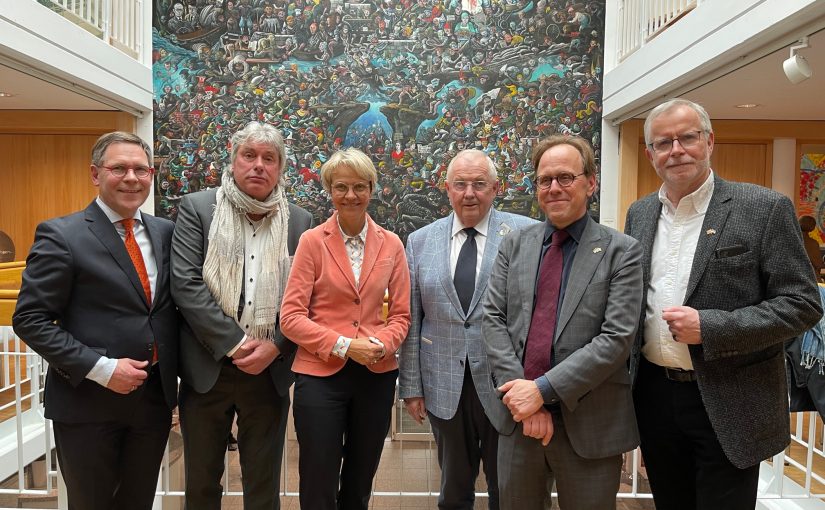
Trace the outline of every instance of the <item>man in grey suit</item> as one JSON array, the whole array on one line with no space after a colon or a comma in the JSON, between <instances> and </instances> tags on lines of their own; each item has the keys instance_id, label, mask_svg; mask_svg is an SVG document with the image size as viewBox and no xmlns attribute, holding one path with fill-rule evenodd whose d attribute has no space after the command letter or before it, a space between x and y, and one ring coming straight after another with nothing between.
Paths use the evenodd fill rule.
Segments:
<instances>
[{"instance_id":1,"label":"man in grey suit","mask_svg":"<svg viewBox=\"0 0 825 510\"><path fill-rule=\"evenodd\" d=\"M661 189L632 204L627 215L625 231L642 243L646 310L641 314L641 327L631 355L631 370L635 378L634 394L643 454L657 509L754 509L760 462L783 449L789 442L788 396L784 368L783 343L817 323L822 313L815 277L806 255L792 204L787 197L757 185L728 182L716 176L709 165L715 139L708 115L700 105L676 98L653 109L645 123L646 154L663 182Z\"/></svg>"},{"instance_id":2,"label":"man in grey suit","mask_svg":"<svg viewBox=\"0 0 825 510\"><path fill-rule=\"evenodd\" d=\"M285 164L284 141L273 126L252 122L232 137L232 165L225 170L220 188L187 195L181 202L172 245L172 294L185 320L181 330L180 367L181 380L180 409L186 472L186 507L191 510L220 510L224 453L234 416L238 415L238 439L245 509L270 510L279 508L279 485L284 436L289 405L289 388L293 381L291 366L296 347L280 333L277 316L291 261L301 233L311 227L311 214L285 200L283 173Z\"/></svg>"},{"instance_id":3,"label":"man in grey suit","mask_svg":"<svg viewBox=\"0 0 825 510\"><path fill-rule=\"evenodd\" d=\"M458 153L448 165L446 187L454 213L414 232L408 237L406 253L411 275L411 301L412 323L400 355L399 393L409 414L420 423L429 415L438 450L438 458L441 469L441 484L438 509L472 509L474 502L476 477L482 460L487 481L490 510L498 510L498 486L496 464L498 433L485 415L490 405L489 367L481 338L481 308L491 268L501 240L513 230L537 222L527 217L498 211L491 207L499 188L496 166L483 151L465 150Z\"/></svg>"},{"instance_id":4,"label":"man in grey suit","mask_svg":"<svg viewBox=\"0 0 825 510\"><path fill-rule=\"evenodd\" d=\"M112 132L99 137L92 150L91 178L100 195L82 211L40 223L29 255L13 320L15 333L49 362L45 391L45 416L52 420L58 460L67 489L69 510L150 510L153 505L159 470L171 426L171 418L177 399L178 314L169 292L169 262L173 223L138 210L150 194L153 172L149 145L132 133Z\"/></svg>"},{"instance_id":5,"label":"man in grey suit","mask_svg":"<svg viewBox=\"0 0 825 510\"><path fill-rule=\"evenodd\" d=\"M531 160L536 171L537 199L548 221L511 233L502 242L492 270L483 311L483 334L493 382L502 401L494 399L489 417L500 433L498 457L500 500L502 510L536 510L549 507L549 489L555 480L561 509L615 509L622 455L639 444L626 364L641 310L642 275L640 246L634 239L594 222L587 213L588 200L596 190L596 169L592 147L580 137L553 136L537 143Z\"/></svg>"}]
</instances>

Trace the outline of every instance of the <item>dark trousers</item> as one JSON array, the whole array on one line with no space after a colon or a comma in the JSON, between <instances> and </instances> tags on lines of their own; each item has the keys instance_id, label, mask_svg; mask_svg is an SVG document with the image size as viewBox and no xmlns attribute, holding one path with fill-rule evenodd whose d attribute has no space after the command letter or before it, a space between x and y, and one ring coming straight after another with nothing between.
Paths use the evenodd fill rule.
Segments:
<instances>
[{"instance_id":1,"label":"dark trousers","mask_svg":"<svg viewBox=\"0 0 825 510\"><path fill-rule=\"evenodd\" d=\"M642 356L634 391L637 419L641 437L641 448L657 510L738 510L753 510L756 504L759 469L758 464L743 470L733 466L724 453L709 420L696 382L678 382L667 379L662 368L652 364Z\"/></svg>"},{"instance_id":2,"label":"dark trousers","mask_svg":"<svg viewBox=\"0 0 825 510\"><path fill-rule=\"evenodd\" d=\"M276 510L280 508L280 478L284 441L289 405L289 395L279 396L268 370L256 375L249 375L227 361L223 366L215 386L205 394L198 393L184 383L180 391L180 415L184 448L185 470L185 507L189 510L220 510L222 489L221 480L224 470L224 457L233 420L237 413L238 443L243 490L244 510Z\"/></svg>"},{"instance_id":3,"label":"dark trousers","mask_svg":"<svg viewBox=\"0 0 825 510\"><path fill-rule=\"evenodd\" d=\"M157 371L152 371L145 384L131 414L115 421L88 423L71 423L54 421L53 426L58 460L67 489L69 510L151 510L155 495L160 465L167 441L171 425L171 412L164 400L160 376Z\"/></svg>"},{"instance_id":4,"label":"dark trousers","mask_svg":"<svg viewBox=\"0 0 825 510\"><path fill-rule=\"evenodd\" d=\"M452 418L445 420L428 413L438 450L438 459L441 470L441 484L437 507L441 510L471 510L474 504L475 492L475 482L479 472L479 465L482 460L487 483L489 499L487 507L491 510L499 510L497 465L498 433L487 418L474 386L469 368L465 371L461 394L456 413Z\"/></svg>"},{"instance_id":5,"label":"dark trousers","mask_svg":"<svg viewBox=\"0 0 825 510\"><path fill-rule=\"evenodd\" d=\"M559 509L564 510L610 510L616 508L616 496L620 483L622 454L590 459L581 457L571 445L565 424L560 414L553 413L554 434L548 446L542 446L540 440L523 435L523 424L518 424L512 434L500 436L498 458L501 510L545 510L551 507L551 490L554 482L557 488Z\"/></svg>"},{"instance_id":6,"label":"dark trousers","mask_svg":"<svg viewBox=\"0 0 825 510\"><path fill-rule=\"evenodd\" d=\"M350 359L338 373L325 377L318 377L301 374L296 375L293 412L299 447L299 498L301 508L307 510L367 510L373 479L378 467L383 446L390 425L398 370L377 374Z\"/></svg>"}]
</instances>

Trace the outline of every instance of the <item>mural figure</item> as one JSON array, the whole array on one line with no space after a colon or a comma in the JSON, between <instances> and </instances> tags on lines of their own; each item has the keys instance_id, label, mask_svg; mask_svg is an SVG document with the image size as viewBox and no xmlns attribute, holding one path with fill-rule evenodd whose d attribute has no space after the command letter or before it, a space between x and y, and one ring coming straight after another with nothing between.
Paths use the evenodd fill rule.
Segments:
<instances>
[{"instance_id":1,"label":"mural figure","mask_svg":"<svg viewBox=\"0 0 825 510\"><path fill-rule=\"evenodd\" d=\"M604 0L371 0L361 3L330 0L155 0L153 69L155 96L156 209L159 215L175 219L179 199L187 193L220 185L221 169L228 163L228 136L253 119L281 128L287 145L287 177L290 199L315 214L317 223L331 215L331 204L319 181L320 165L338 148L357 147L372 158L379 173L379 190L368 211L380 224L405 239L408 233L444 215L449 209L444 184L447 163L460 149L482 149L498 164L501 183L497 208L536 217L541 213L534 203L529 155L536 140L558 132L583 136L599 148ZM589 211L598 216L598 203L595 199Z\"/></svg>"}]
</instances>

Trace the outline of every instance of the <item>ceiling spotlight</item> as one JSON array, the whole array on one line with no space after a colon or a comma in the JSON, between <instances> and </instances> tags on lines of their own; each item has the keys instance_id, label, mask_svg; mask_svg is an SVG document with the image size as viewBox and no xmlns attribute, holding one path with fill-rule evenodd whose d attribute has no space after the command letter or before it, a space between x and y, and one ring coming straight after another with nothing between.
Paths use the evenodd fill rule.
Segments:
<instances>
[{"instance_id":1,"label":"ceiling spotlight","mask_svg":"<svg viewBox=\"0 0 825 510\"><path fill-rule=\"evenodd\" d=\"M743 103L745 104L740 104L736 105L736 108L745 109L756 108L762 105L754 103Z\"/></svg>"},{"instance_id":2,"label":"ceiling spotlight","mask_svg":"<svg viewBox=\"0 0 825 510\"><path fill-rule=\"evenodd\" d=\"M5 92L0 91L0 98L5 98L14 96L13 95L13 94Z\"/></svg>"},{"instance_id":3,"label":"ceiling spotlight","mask_svg":"<svg viewBox=\"0 0 825 510\"><path fill-rule=\"evenodd\" d=\"M790 47L790 57L783 62L783 70L788 80L793 84L798 84L812 76L812 71L806 59L802 55L797 55L797 51L809 47L808 37L804 37L799 40L797 44Z\"/></svg>"}]
</instances>

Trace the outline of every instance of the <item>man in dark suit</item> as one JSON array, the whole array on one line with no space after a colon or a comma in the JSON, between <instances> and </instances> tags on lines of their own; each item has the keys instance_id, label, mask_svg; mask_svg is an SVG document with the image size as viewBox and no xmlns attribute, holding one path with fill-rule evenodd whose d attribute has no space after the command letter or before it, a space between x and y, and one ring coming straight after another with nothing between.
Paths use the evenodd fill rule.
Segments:
<instances>
[{"instance_id":1,"label":"man in dark suit","mask_svg":"<svg viewBox=\"0 0 825 510\"><path fill-rule=\"evenodd\" d=\"M496 463L498 436L484 410L491 405L489 380L490 372L481 337L482 304L492 266L501 240L512 231L537 222L527 217L498 211L491 206L499 188L495 165L484 152L472 149L459 152L448 165L446 187L454 213L412 233L407 242L406 253L411 275L411 299L412 325L401 350L399 392L409 414L420 423L429 415L438 450L439 463L442 472L438 505L440 509L473 509L476 477L482 460L487 481L490 510L498 510L498 487Z\"/></svg>"},{"instance_id":2,"label":"man in dark suit","mask_svg":"<svg viewBox=\"0 0 825 510\"><path fill-rule=\"evenodd\" d=\"M223 174L221 187L184 196L180 206L172 247L172 294L185 320L181 329L181 377L180 408L186 475L186 508L190 510L220 510L224 453L234 417L238 415L238 441L245 510L270 510L279 508L280 470L289 403L289 388L295 378L290 370L296 347L279 332L278 313L294 250L301 234L312 225L311 214L286 201L283 176L285 161L284 141L275 127L253 121L232 137L232 163Z\"/></svg>"},{"instance_id":3,"label":"man in dark suit","mask_svg":"<svg viewBox=\"0 0 825 510\"><path fill-rule=\"evenodd\" d=\"M39 224L25 270L13 322L16 334L50 363L45 390L46 417L52 419L59 464L68 490L69 508L79 510L148 509L152 508L159 468L171 425L171 411L176 405L177 388L178 316L169 292L169 261L173 223L139 211L151 189L153 171L149 146L135 135L116 131L99 137L92 151L91 178L100 195L83 211Z\"/></svg>"},{"instance_id":4,"label":"man in dark suit","mask_svg":"<svg viewBox=\"0 0 825 510\"><path fill-rule=\"evenodd\" d=\"M500 500L502 510L537 510L550 507L548 488L556 482L561 509L615 509L622 455L639 444L626 365L641 309L642 275L640 246L634 239L594 222L587 213L587 201L596 190L596 169L592 147L579 137L552 136L538 143L533 152L538 201L548 221L510 233L502 242L493 267L483 311L483 335L493 383L503 400L492 403L489 417L500 433L498 457Z\"/></svg>"},{"instance_id":5,"label":"man in dark suit","mask_svg":"<svg viewBox=\"0 0 825 510\"><path fill-rule=\"evenodd\" d=\"M788 398L783 359L783 342L810 328L822 314L815 278L805 252L791 201L777 192L751 184L727 182L714 174L709 164L715 138L708 115L700 105L679 98L657 106L645 122L646 154L663 182L661 189L632 204L627 215L626 232L640 241L643 248L645 306L631 358L631 371L635 378L634 396L644 458L657 509L754 509L761 461L781 451L789 442Z\"/></svg>"}]
</instances>

